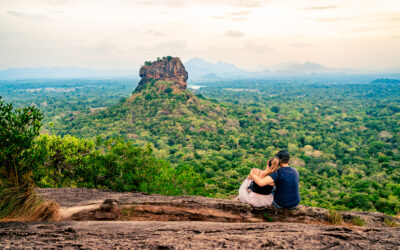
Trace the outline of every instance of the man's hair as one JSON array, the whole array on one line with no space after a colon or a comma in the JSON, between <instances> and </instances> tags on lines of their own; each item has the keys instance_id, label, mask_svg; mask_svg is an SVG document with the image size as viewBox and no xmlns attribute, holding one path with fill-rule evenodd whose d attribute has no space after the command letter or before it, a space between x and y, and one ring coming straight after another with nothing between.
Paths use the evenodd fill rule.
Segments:
<instances>
[{"instance_id":1,"label":"man's hair","mask_svg":"<svg viewBox=\"0 0 400 250\"><path fill-rule=\"evenodd\" d=\"M289 152L286 150L282 150L278 152L275 156L279 158L280 163L281 163L285 164L289 162L290 156Z\"/></svg>"}]
</instances>

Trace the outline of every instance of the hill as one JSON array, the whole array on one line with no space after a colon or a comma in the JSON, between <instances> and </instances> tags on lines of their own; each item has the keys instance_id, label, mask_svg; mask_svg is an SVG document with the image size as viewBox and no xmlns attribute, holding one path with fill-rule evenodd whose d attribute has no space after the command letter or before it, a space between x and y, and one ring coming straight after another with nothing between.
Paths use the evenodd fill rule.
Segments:
<instances>
[{"instance_id":1,"label":"hill","mask_svg":"<svg viewBox=\"0 0 400 250\"><path fill-rule=\"evenodd\" d=\"M400 82L400 80L396 79L378 78L380 79L377 79L371 82L371 84L399 84Z\"/></svg>"},{"instance_id":2,"label":"hill","mask_svg":"<svg viewBox=\"0 0 400 250\"><path fill-rule=\"evenodd\" d=\"M139 70L142 78L137 87L130 97L120 100L120 103L106 110L94 113L89 117L71 117L67 123L70 130L66 127L65 133L78 134L94 138L97 134L105 137L120 136L134 140L139 144L149 142L154 143L158 149L165 144L187 146L191 143L190 137L201 132L211 132L222 126L233 130L234 126L230 127L228 114L224 107L193 93L187 89L187 74L183 65L178 58L165 59L146 64ZM157 137L150 139L149 135ZM93 123L92 126L85 123Z\"/></svg>"},{"instance_id":3,"label":"hill","mask_svg":"<svg viewBox=\"0 0 400 250\"><path fill-rule=\"evenodd\" d=\"M222 79L233 79L251 77L251 73L239 68L233 64L231 64L219 61L218 63L211 63L204 60L200 58L192 58L185 63L185 66L191 74L191 78L197 80L209 80L221 78Z\"/></svg>"},{"instance_id":4,"label":"hill","mask_svg":"<svg viewBox=\"0 0 400 250\"><path fill-rule=\"evenodd\" d=\"M279 74L300 75L321 74L344 74L349 73L353 74L357 73L357 71L352 69L344 68L330 68L323 65L307 61L304 63L288 63L281 65L277 67L277 71L275 71L275 74Z\"/></svg>"},{"instance_id":5,"label":"hill","mask_svg":"<svg viewBox=\"0 0 400 250\"><path fill-rule=\"evenodd\" d=\"M217 63L212 63L200 58L193 58L185 62L185 66L191 75L191 79L195 81L206 81L227 80L250 79L261 79L279 77L295 77L308 76L317 74L324 76L350 74L358 74L356 70L345 68L330 68L323 65L307 61L304 63L287 63L279 65L273 68L274 70L265 69L260 71L248 71L240 68L233 64L218 61Z\"/></svg>"}]
</instances>

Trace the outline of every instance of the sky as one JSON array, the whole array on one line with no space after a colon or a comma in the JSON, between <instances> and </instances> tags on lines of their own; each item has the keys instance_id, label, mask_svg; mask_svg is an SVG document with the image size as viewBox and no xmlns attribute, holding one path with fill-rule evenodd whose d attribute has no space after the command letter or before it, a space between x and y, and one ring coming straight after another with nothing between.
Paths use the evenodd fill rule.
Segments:
<instances>
[{"instance_id":1,"label":"sky","mask_svg":"<svg viewBox=\"0 0 400 250\"><path fill-rule=\"evenodd\" d=\"M248 70L259 70L290 62L302 63L308 61L319 63L332 68L349 68L374 71L400 69L400 0L394 0L317 0L298 1L293 0L159 0L0 0L0 69L19 67L56 67L71 66L98 69L138 69L143 62L167 55L178 56L184 61L194 57L199 57L211 62L223 61L234 64Z\"/></svg>"}]
</instances>

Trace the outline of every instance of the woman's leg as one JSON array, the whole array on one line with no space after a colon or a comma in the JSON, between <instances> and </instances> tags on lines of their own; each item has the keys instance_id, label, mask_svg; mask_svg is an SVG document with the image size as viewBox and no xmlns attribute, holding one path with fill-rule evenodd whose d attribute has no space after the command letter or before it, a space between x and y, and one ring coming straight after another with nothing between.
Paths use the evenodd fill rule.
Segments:
<instances>
[{"instance_id":1,"label":"woman's leg","mask_svg":"<svg viewBox=\"0 0 400 250\"><path fill-rule=\"evenodd\" d=\"M250 194L248 190L248 186L249 186L251 182L252 181L246 178L243 182L239 189L239 200L244 203L248 203L249 199L249 194Z\"/></svg>"}]
</instances>

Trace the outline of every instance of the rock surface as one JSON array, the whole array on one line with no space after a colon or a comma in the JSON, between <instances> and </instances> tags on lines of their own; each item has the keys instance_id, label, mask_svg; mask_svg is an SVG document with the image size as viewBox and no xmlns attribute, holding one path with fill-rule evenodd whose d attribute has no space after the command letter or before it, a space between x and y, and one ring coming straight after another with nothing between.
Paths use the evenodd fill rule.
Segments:
<instances>
[{"instance_id":1,"label":"rock surface","mask_svg":"<svg viewBox=\"0 0 400 250\"><path fill-rule=\"evenodd\" d=\"M328 224L328 210L321 208L302 206L295 210L288 211L272 207L260 208L255 208L247 204L244 204L236 200L218 199L196 196L166 196L154 194L150 195L136 192L129 192L121 193L103 190L80 188L60 188L58 189L37 189L38 194L45 199L57 201L61 207L60 213L63 220L76 220L80 221L99 220L124 220L147 221L201 221L224 222L291 222L313 224ZM400 220L381 213L342 211L341 214L345 223L350 224L353 218L357 217L363 220L366 226L375 227L385 227L385 219L389 219L400 223Z\"/></svg>"},{"instance_id":2,"label":"rock surface","mask_svg":"<svg viewBox=\"0 0 400 250\"><path fill-rule=\"evenodd\" d=\"M232 223L210 222L144 222L138 221L132 222L110 221L106 222L92 221L74 222L44 223L18 223L14 222L0 223L0 248L18 249L45 248L90 249L130 248L139 249L219 249L223 248L234 249L363 249L398 249L399 237L400 232L398 228L375 228L331 226L290 223Z\"/></svg>"},{"instance_id":3,"label":"rock surface","mask_svg":"<svg viewBox=\"0 0 400 250\"><path fill-rule=\"evenodd\" d=\"M145 84L151 81L151 80L155 80L170 81L174 83L174 87L181 90L186 90L187 86L188 73L179 58L175 57L166 57L153 62L148 65L143 65L140 69L139 74L142 79L139 83L137 89L139 89Z\"/></svg>"},{"instance_id":4,"label":"rock surface","mask_svg":"<svg viewBox=\"0 0 400 250\"><path fill-rule=\"evenodd\" d=\"M291 212L269 208L255 209L238 201L191 196L177 196L147 195L140 193L121 193L81 188L63 188L61 189L38 189L37 191L42 198L56 200L60 205L67 221L59 222L10 222L0 223L0 249L52 248L87 249L131 248L140 249L216 249L224 248L235 249L261 249L265 248L280 249L286 248L297 249L399 249L400 228L382 227L385 215L377 213L342 212L342 217L363 216L368 225L363 227L354 226L347 223L343 226L335 226L326 224L327 210L319 208L312 208L303 206L299 209ZM137 220L135 221L117 221L119 220Z\"/></svg>"}]
</instances>

